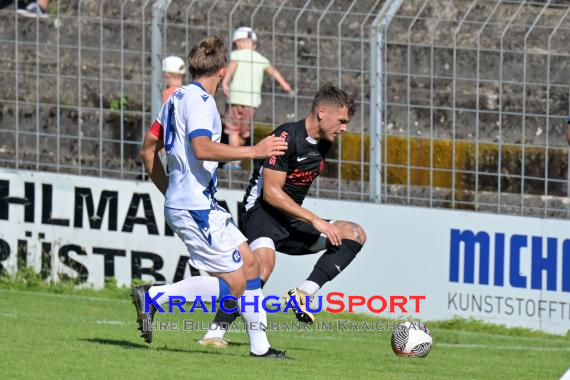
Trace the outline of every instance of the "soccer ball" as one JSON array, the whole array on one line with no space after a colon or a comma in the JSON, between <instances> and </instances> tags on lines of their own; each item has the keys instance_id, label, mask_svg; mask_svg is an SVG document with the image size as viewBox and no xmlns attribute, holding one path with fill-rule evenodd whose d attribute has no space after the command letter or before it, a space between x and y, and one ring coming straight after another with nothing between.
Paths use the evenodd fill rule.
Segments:
<instances>
[{"instance_id":1,"label":"soccer ball","mask_svg":"<svg viewBox=\"0 0 570 380\"><path fill-rule=\"evenodd\" d=\"M392 349L397 356L418 357L424 357L428 355L432 347L432 337L430 331L424 323L418 322L405 322L398 324L392 335L391 340Z\"/></svg>"}]
</instances>

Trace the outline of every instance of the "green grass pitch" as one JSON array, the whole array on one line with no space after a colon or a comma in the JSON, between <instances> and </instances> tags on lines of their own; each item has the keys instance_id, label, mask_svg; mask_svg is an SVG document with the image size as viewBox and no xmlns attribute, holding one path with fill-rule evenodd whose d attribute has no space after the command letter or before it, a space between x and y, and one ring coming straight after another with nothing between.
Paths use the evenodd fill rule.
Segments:
<instances>
[{"instance_id":1,"label":"green grass pitch","mask_svg":"<svg viewBox=\"0 0 570 380\"><path fill-rule=\"evenodd\" d=\"M1 379L84 379L171 379L292 378L404 379L409 378L470 379L558 379L570 365L570 338L517 329L508 329L472 321L458 320L428 324L434 338L434 348L425 359L397 358L390 348L390 331L271 331L269 337L273 347L286 350L295 361L261 360L248 357L248 340L245 332L231 332L226 335L234 343L225 350L201 347L195 343L204 333L195 331L157 331L151 345L143 343L136 329L135 312L125 289L123 297L103 292L66 292L59 294L45 290L29 291L0 286L0 358ZM192 320L210 322L212 314L176 314L160 314L156 321L175 321ZM317 317L322 321L349 319L360 321L378 321L371 316L321 313ZM270 321L293 322L293 315L280 313L269 316Z\"/></svg>"}]
</instances>

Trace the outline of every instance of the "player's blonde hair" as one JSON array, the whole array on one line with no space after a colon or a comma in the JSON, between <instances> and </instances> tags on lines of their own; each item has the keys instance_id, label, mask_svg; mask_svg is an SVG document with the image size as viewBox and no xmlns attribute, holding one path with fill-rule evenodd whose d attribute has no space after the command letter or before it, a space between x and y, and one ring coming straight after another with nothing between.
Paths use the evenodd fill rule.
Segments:
<instances>
[{"instance_id":1,"label":"player's blonde hair","mask_svg":"<svg viewBox=\"0 0 570 380\"><path fill-rule=\"evenodd\" d=\"M225 46L222 40L216 36L212 36L201 40L192 47L188 55L189 71L193 79L214 74L222 68L227 66L227 59Z\"/></svg>"}]
</instances>

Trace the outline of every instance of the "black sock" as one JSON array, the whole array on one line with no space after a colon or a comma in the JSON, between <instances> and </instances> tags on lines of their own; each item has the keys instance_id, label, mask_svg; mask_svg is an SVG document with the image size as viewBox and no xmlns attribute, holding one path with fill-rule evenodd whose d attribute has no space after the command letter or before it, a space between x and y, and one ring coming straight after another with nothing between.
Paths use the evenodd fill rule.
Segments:
<instances>
[{"instance_id":1,"label":"black sock","mask_svg":"<svg viewBox=\"0 0 570 380\"><path fill-rule=\"evenodd\" d=\"M356 255L362 248L363 245L353 240L343 239L341 246L334 246L326 250L324 254L318 260L312 272L306 280L316 282L321 287L327 282L333 279L352 262Z\"/></svg>"},{"instance_id":2,"label":"black sock","mask_svg":"<svg viewBox=\"0 0 570 380\"><path fill-rule=\"evenodd\" d=\"M215 317L213 321L214 322L223 328L227 330L230 324L235 321L235 319L239 316L239 312L236 310L235 312L229 313L224 312L221 307L218 307ZM230 310L236 308L237 308L237 304L236 300L232 299L225 299L223 304L226 310Z\"/></svg>"}]
</instances>

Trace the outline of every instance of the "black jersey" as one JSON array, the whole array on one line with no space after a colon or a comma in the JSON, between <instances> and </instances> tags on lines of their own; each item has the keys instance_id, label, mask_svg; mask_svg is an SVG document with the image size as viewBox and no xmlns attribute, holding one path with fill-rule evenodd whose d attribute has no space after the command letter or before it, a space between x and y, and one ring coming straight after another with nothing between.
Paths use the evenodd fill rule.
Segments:
<instances>
[{"instance_id":1,"label":"black jersey","mask_svg":"<svg viewBox=\"0 0 570 380\"><path fill-rule=\"evenodd\" d=\"M283 156L276 156L263 160L256 160L253 173L243 201L246 211L259 202L263 202L263 185L262 172L264 168L287 172L283 189L297 204L301 205L309 190L312 183L325 167L325 156L331 147L333 143L323 140L318 141L308 136L304 119L296 122L283 124L274 131L273 135L283 138L288 143L288 147Z\"/></svg>"}]
</instances>

